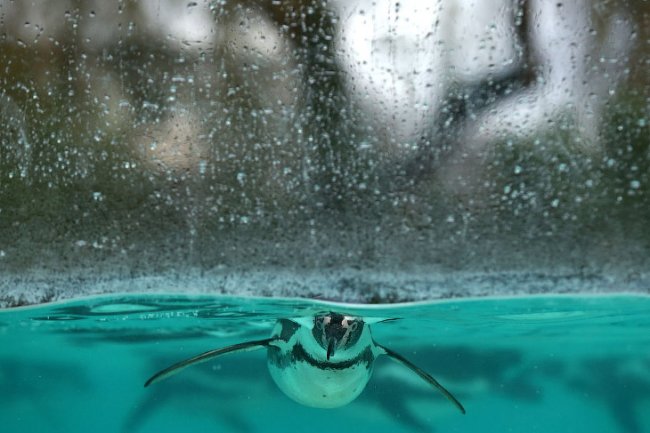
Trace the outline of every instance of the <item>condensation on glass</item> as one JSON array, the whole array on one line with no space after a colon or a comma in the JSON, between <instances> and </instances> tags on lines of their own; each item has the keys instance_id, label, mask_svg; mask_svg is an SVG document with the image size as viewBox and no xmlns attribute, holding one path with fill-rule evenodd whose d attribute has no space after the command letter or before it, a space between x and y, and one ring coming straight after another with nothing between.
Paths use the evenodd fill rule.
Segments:
<instances>
[{"instance_id":1,"label":"condensation on glass","mask_svg":"<svg viewBox=\"0 0 650 433\"><path fill-rule=\"evenodd\" d=\"M423 2L383 0L281 1L1 1L0 8L0 293L4 306L107 291L184 290L239 294L316 296L343 300L384 301L489 294L618 290L647 291L650 286L650 168L649 3L636 1L464 0Z\"/></svg>"}]
</instances>

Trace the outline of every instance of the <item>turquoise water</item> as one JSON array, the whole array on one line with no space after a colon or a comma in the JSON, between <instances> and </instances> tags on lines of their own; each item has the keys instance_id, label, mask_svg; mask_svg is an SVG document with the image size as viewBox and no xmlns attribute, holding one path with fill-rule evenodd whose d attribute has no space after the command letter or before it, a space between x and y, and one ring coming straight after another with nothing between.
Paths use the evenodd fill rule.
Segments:
<instances>
[{"instance_id":1,"label":"turquoise water","mask_svg":"<svg viewBox=\"0 0 650 433\"><path fill-rule=\"evenodd\" d=\"M540 432L641 433L650 431L650 297L633 296L488 298L385 306L365 306L312 302L307 300L134 295L91 298L36 307L0 311L0 432L15 432L289 432L293 431L416 432ZM378 319L393 318L400 319L371 325L374 340L400 353L433 375L462 402L468 413L464 415L410 371L387 357L379 358L365 391L349 405L336 409L314 409L294 403L274 385L266 368L266 350L233 354L190 368L175 376L144 389L143 384L149 376L172 363L210 349L268 337L277 318L308 317L327 310Z\"/></svg>"}]
</instances>

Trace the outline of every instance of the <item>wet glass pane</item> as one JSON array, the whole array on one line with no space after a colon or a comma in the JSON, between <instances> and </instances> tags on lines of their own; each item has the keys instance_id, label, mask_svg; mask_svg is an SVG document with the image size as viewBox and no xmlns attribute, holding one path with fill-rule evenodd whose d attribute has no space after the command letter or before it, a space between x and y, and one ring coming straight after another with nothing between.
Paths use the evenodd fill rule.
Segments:
<instances>
[{"instance_id":1,"label":"wet glass pane","mask_svg":"<svg viewBox=\"0 0 650 433\"><path fill-rule=\"evenodd\" d=\"M650 86L648 70L650 3L642 1L436 1L196 1L2 0L0 6L0 301L3 306L58 299L79 294L133 291L183 291L265 295L289 295L376 302L474 295L553 292L647 291L650 286Z\"/></svg>"}]
</instances>

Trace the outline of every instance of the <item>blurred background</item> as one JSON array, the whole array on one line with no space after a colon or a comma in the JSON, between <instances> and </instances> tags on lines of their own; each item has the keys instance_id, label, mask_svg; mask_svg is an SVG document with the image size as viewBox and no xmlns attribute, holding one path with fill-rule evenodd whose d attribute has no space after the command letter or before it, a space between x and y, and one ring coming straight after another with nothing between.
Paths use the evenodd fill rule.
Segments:
<instances>
[{"instance_id":1,"label":"blurred background","mask_svg":"<svg viewBox=\"0 0 650 433\"><path fill-rule=\"evenodd\" d=\"M113 291L184 291L273 296L305 296L349 301L386 302L457 296L553 292L650 291L650 3L645 1L574 0L568 3L548 0L446 1L295 0L199 1L0 0L0 306L10 306Z\"/></svg>"}]
</instances>

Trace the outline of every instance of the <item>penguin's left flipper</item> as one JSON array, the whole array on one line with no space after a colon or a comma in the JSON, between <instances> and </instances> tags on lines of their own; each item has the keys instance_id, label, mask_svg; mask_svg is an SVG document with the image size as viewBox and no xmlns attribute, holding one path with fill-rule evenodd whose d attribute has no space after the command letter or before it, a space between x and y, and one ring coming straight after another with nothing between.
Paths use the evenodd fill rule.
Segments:
<instances>
[{"instance_id":1,"label":"penguin's left flipper","mask_svg":"<svg viewBox=\"0 0 650 433\"><path fill-rule=\"evenodd\" d=\"M441 392L446 398L458 408L462 414L465 414L466 412L462 404L446 389L435 379L425 371L415 365L399 354L383 346L377 344L377 346L383 350L385 354L412 370L424 380Z\"/></svg>"},{"instance_id":2,"label":"penguin's left flipper","mask_svg":"<svg viewBox=\"0 0 650 433\"><path fill-rule=\"evenodd\" d=\"M182 370L192 365L204 362L225 354L232 353L254 350L260 348L266 347L276 339L273 338L269 338L265 339L241 343L222 348L211 350L172 365L171 366L160 371L155 374L145 382L144 387L151 385L178 373Z\"/></svg>"}]
</instances>

